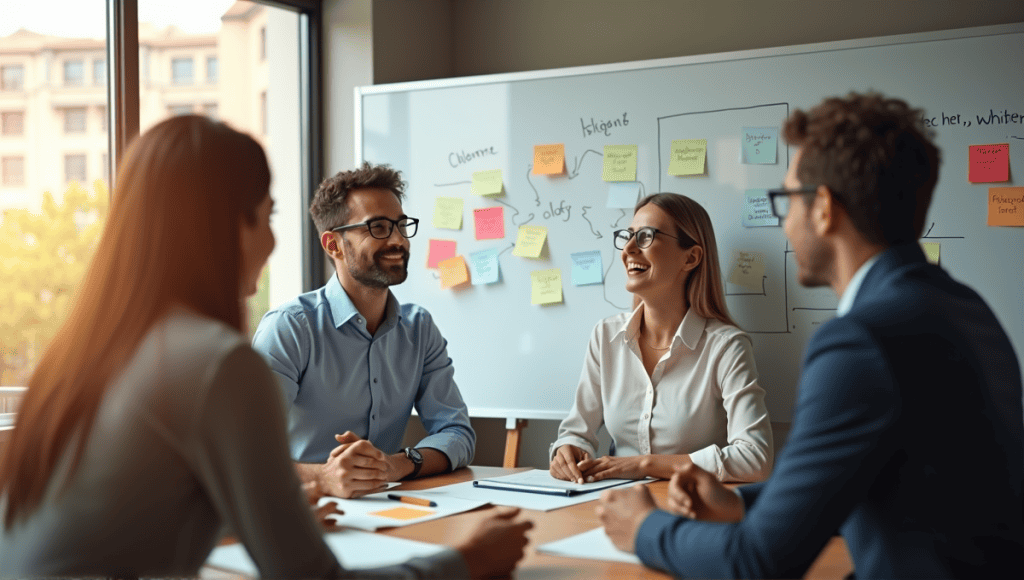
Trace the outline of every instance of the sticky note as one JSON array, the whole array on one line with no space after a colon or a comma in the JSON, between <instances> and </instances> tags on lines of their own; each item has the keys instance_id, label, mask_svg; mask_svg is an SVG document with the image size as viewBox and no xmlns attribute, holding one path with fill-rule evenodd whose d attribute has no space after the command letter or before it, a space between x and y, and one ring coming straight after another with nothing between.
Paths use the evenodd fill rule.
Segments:
<instances>
[{"instance_id":1,"label":"sticky note","mask_svg":"<svg viewBox=\"0 0 1024 580\"><path fill-rule=\"evenodd\" d=\"M534 161L532 171L533 174L559 174L563 173L565 169L564 152L564 144L551 144L547 145L534 145Z\"/></svg>"},{"instance_id":2,"label":"sticky note","mask_svg":"<svg viewBox=\"0 0 1024 580\"><path fill-rule=\"evenodd\" d=\"M745 194L741 222L744 227L756 227L779 226L779 220L773 213L766 189L746 189Z\"/></svg>"},{"instance_id":3,"label":"sticky note","mask_svg":"<svg viewBox=\"0 0 1024 580\"><path fill-rule=\"evenodd\" d=\"M606 181L636 181L638 145L605 145L604 150L604 159L602 179Z\"/></svg>"},{"instance_id":4,"label":"sticky note","mask_svg":"<svg viewBox=\"0 0 1024 580\"><path fill-rule=\"evenodd\" d=\"M763 278L765 274L764 255L758 252L751 252L741 251L734 254L734 267L729 279L730 283L742 286L756 292L763 292Z\"/></svg>"},{"instance_id":5,"label":"sticky note","mask_svg":"<svg viewBox=\"0 0 1024 580\"><path fill-rule=\"evenodd\" d=\"M456 242L453 240L430 239L429 242L427 268L437 268L439 263L443 260L450 258L456 255Z\"/></svg>"},{"instance_id":6,"label":"sticky note","mask_svg":"<svg viewBox=\"0 0 1024 580\"><path fill-rule=\"evenodd\" d=\"M743 127L742 132L741 163L748 164L777 164L777 157L778 127L763 127L759 128Z\"/></svg>"},{"instance_id":7,"label":"sticky note","mask_svg":"<svg viewBox=\"0 0 1024 580\"><path fill-rule=\"evenodd\" d=\"M554 269L531 271L532 290L531 295L531 303L535 305L558 303L562 302L562 285L560 269L554 267Z\"/></svg>"},{"instance_id":8,"label":"sticky note","mask_svg":"<svg viewBox=\"0 0 1024 580\"><path fill-rule=\"evenodd\" d=\"M438 263L438 267L440 272L442 288L450 288L469 281L469 275L466 263L462 256L454 256L454 257L443 260Z\"/></svg>"},{"instance_id":9,"label":"sticky note","mask_svg":"<svg viewBox=\"0 0 1024 580\"><path fill-rule=\"evenodd\" d=\"M936 242L919 242L927 258L928 262L938 265L940 264L940 244Z\"/></svg>"},{"instance_id":10,"label":"sticky note","mask_svg":"<svg viewBox=\"0 0 1024 580\"><path fill-rule=\"evenodd\" d=\"M536 226L525 225L520 226L515 247L513 251L513 255L521 257L534 258L540 258L546 238L547 232L547 228L543 226Z\"/></svg>"},{"instance_id":11,"label":"sticky note","mask_svg":"<svg viewBox=\"0 0 1024 580\"><path fill-rule=\"evenodd\" d=\"M474 172L472 177L471 192L476 195L493 196L503 194L503 186L502 171L499 169L488 170Z\"/></svg>"},{"instance_id":12,"label":"sticky note","mask_svg":"<svg viewBox=\"0 0 1024 580\"><path fill-rule=\"evenodd\" d=\"M683 140L673 140L671 144L670 160L667 174L676 176L699 175L705 175L707 143L706 139L685 139Z\"/></svg>"},{"instance_id":13,"label":"sticky note","mask_svg":"<svg viewBox=\"0 0 1024 580\"><path fill-rule=\"evenodd\" d=\"M477 240L490 239L499 239L505 237L503 214L503 206L475 209L473 214L475 230L475 237Z\"/></svg>"},{"instance_id":14,"label":"sticky note","mask_svg":"<svg viewBox=\"0 0 1024 580\"><path fill-rule=\"evenodd\" d=\"M463 200L461 198L437 197L435 200L435 205L432 223L435 228L460 230L462 226Z\"/></svg>"},{"instance_id":15,"label":"sticky note","mask_svg":"<svg viewBox=\"0 0 1024 580\"><path fill-rule=\"evenodd\" d=\"M969 173L968 178L970 183L999 182L1009 181L1009 143L1000 144L980 145L970 145L969 150Z\"/></svg>"},{"instance_id":16,"label":"sticky note","mask_svg":"<svg viewBox=\"0 0 1024 580\"><path fill-rule=\"evenodd\" d=\"M988 215L987 226L1024 226L1024 187L989 187Z\"/></svg>"},{"instance_id":17,"label":"sticky note","mask_svg":"<svg viewBox=\"0 0 1024 580\"><path fill-rule=\"evenodd\" d=\"M373 515L398 520L411 520L426 516L434 515L435 511L414 508L402 507L398 507L374 512L369 512L369 515Z\"/></svg>"},{"instance_id":18,"label":"sticky note","mask_svg":"<svg viewBox=\"0 0 1024 580\"><path fill-rule=\"evenodd\" d=\"M500 280L500 270L498 258L500 252L496 249L488 249L472 253L469 255L472 274L472 285L480 285L496 283Z\"/></svg>"},{"instance_id":19,"label":"sticky note","mask_svg":"<svg viewBox=\"0 0 1024 580\"><path fill-rule=\"evenodd\" d=\"M572 261L571 280L573 285L579 286L597 284L603 283L603 267L600 250L593 250L584 252L572 253L570 257Z\"/></svg>"},{"instance_id":20,"label":"sticky note","mask_svg":"<svg viewBox=\"0 0 1024 580\"><path fill-rule=\"evenodd\" d=\"M608 192L607 207L612 208L627 208L632 209L637 202L640 190L640 183L635 182L612 182L608 184Z\"/></svg>"}]
</instances>

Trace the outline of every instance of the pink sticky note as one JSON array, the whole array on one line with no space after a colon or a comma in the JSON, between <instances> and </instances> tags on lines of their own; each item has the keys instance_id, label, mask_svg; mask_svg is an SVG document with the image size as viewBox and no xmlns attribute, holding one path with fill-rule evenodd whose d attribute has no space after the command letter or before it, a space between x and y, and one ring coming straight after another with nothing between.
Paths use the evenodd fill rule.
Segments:
<instances>
[{"instance_id":1,"label":"pink sticky note","mask_svg":"<svg viewBox=\"0 0 1024 580\"><path fill-rule=\"evenodd\" d=\"M1009 143L1000 143L1002 144L974 145L969 146L969 182L975 183L996 182L1004 182L1009 180Z\"/></svg>"},{"instance_id":2,"label":"pink sticky note","mask_svg":"<svg viewBox=\"0 0 1024 580\"><path fill-rule=\"evenodd\" d=\"M440 261L456 256L456 241L452 240L446 240L430 239L429 244L427 268L437 268Z\"/></svg>"},{"instance_id":3,"label":"pink sticky note","mask_svg":"<svg viewBox=\"0 0 1024 580\"><path fill-rule=\"evenodd\" d=\"M499 239L505 237L503 217L503 207L494 207L474 209L475 235L477 240L490 239Z\"/></svg>"}]
</instances>

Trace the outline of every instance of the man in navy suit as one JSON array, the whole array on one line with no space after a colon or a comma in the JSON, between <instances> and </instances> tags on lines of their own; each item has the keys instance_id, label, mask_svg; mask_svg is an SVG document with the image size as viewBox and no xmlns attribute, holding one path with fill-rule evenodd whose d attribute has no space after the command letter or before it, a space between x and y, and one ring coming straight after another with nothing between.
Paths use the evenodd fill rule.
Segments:
<instances>
[{"instance_id":1,"label":"man in navy suit","mask_svg":"<svg viewBox=\"0 0 1024 580\"><path fill-rule=\"evenodd\" d=\"M836 318L822 326L807 346L790 438L769 481L730 490L705 471L690 465L675 474L669 485L669 512L658 510L644 486L605 493L597 512L618 548L635 552L645 564L683 577L801 577L835 533L843 535L859 578L1004 577L1024 568L1024 420L1020 369L1013 347L992 311L978 294L926 260L917 242L938 176L938 153L920 119L924 116L901 101L872 94L851 96L829 99L807 112L797 111L785 122L784 137L798 148L782 188L769 193L795 253L800 283L807 286L831 286L840 299Z\"/></svg>"}]
</instances>

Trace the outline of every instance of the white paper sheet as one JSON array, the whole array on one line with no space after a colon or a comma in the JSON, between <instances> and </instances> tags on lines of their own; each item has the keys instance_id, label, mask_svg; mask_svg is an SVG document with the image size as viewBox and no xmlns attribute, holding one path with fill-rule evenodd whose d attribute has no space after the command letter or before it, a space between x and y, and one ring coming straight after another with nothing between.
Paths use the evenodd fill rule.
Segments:
<instances>
[{"instance_id":1,"label":"white paper sheet","mask_svg":"<svg viewBox=\"0 0 1024 580\"><path fill-rule=\"evenodd\" d=\"M536 551L559 556L637 564L642 564L639 558L634 554L621 551L615 547L602 528L595 529L559 540L538 546Z\"/></svg>"},{"instance_id":2,"label":"white paper sheet","mask_svg":"<svg viewBox=\"0 0 1024 580\"><path fill-rule=\"evenodd\" d=\"M476 481L490 485L475 485L475 487L502 486L507 485L515 489L509 489L509 491L532 492L542 493L551 492L552 495L556 495L560 492L570 492L563 495L576 495L580 493L592 493L604 489L623 485L632 481L627 479L610 479L589 483L582 484L558 479L550 475L548 470L535 469L508 475L482 479Z\"/></svg>"},{"instance_id":3,"label":"white paper sheet","mask_svg":"<svg viewBox=\"0 0 1024 580\"><path fill-rule=\"evenodd\" d=\"M600 498L601 492L596 492L573 496L558 496L474 487L472 481L460 483L415 492L417 496L432 499L440 503L441 498L458 498L505 506L509 506L540 511L548 511L579 504L594 501ZM618 489L648 483L653 480L643 480L633 481L612 489Z\"/></svg>"},{"instance_id":4,"label":"white paper sheet","mask_svg":"<svg viewBox=\"0 0 1024 580\"><path fill-rule=\"evenodd\" d=\"M365 569L399 564L415 557L429 557L447 549L443 546L354 530L344 530L325 534L324 539L340 563L347 569ZM214 548L205 564L252 576L258 575L257 567L241 543Z\"/></svg>"},{"instance_id":5,"label":"white paper sheet","mask_svg":"<svg viewBox=\"0 0 1024 580\"><path fill-rule=\"evenodd\" d=\"M404 491L396 490L372 494L355 499L344 499L332 497L321 498L319 505L329 502L336 502L345 515L338 516L327 516L341 526L369 531L392 527L399 527L432 520L467 511L486 505L488 501L469 498L450 497L442 499L426 496L423 491ZM373 514L394 508L406 508L423 511L425 515L411 519L397 519ZM390 494L429 499L437 503L437 507L429 507L410 504L390 499L386 496Z\"/></svg>"}]
</instances>

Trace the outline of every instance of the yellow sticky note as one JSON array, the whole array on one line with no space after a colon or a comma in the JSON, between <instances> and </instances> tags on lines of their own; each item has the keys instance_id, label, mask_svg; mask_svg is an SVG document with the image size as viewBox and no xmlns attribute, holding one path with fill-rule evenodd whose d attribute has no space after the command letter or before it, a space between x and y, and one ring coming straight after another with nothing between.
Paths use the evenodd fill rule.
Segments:
<instances>
[{"instance_id":1,"label":"yellow sticky note","mask_svg":"<svg viewBox=\"0 0 1024 580\"><path fill-rule=\"evenodd\" d=\"M456 256L439 262L438 266L441 278L442 288L450 288L469 281L469 276L466 262L462 256Z\"/></svg>"},{"instance_id":2,"label":"yellow sticky note","mask_svg":"<svg viewBox=\"0 0 1024 580\"><path fill-rule=\"evenodd\" d=\"M763 292L763 279L766 270L764 262L764 255L758 252L751 252L739 251L734 256L734 261L735 265L729 280L730 283L742 286L756 292Z\"/></svg>"},{"instance_id":3,"label":"yellow sticky note","mask_svg":"<svg viewBox=\"0 0 1024 580\"><path fill-rule=\"evenodd\" d=\"M515 247L512 253L516 256L530 258L540 258L546 238L547 232L547 228L543 226L536 226L524 225L520 226Z\"/></svg>"},{"instance_id":4,"label":"yellow sticky note","mask_svg":"<svg viewBox=\"0 0 1024 580\"><path fill-rule=\"evenodd\" d=\"M375 512L369 512L369 515L373 515L398 520L411 520L427 516L434 515L435 512L427 510L404 507L397 507Z\"/></svg>"},{"instance_id":5,"label":"yellow sticky note","mask_svg":"<svg viewBox=\"0 0 1024 580\"><path fill-rule=\"evenodd\" d=\"M940 243L934 242L919 242L929 262L936 265L940 264Z\"/></svg>"},{"instance_id":6,"label":"yellow sticky note","mask_svg":"<svg viewBox=\"0 0 1024 580\"><path fill-rule=\"evenodd\" d=\"M676 176L699 175L705 174L707 143L706 139L685 139L683 140L673 140L671 144L670 160L667 174Z\"/></svg>"},{"instance_id":7,"label":"yellow sticky note","mask_svg":"<svg viewBox=\"0 0 1024 580\"><path fill-rule=\"evenodd\" d=\"M1024 187L989 187L988 215L987 226L1024 226Z\"/></svg>"},{"instance_id":8,"label":"yellow sticky note","mask_svg":"<svg viewBox=\"0 0 1024 580\"><path fill-rule=\"evenodd\" d=\"M462 198L436 197L432 224L436 228L460 230L462 226L463 202Z\"/></svg>"},{"instance_id":9,"label":"yellow sticky note","mask_svg":"<svg viewBox=\"0 0 1024 580\"><path fill-rule=\"evenodd\" d=\"M563 173L565 168L564 155L564 144L550 144L548 145L535 145L534 150L534 162L532 170L532 174L559 174Z\"/></svg>"},{"instance_id":10,"label":"yellow sticky note","mask_svg":"<svg viewBox=\"0 0 1024 580\"><path fill-rule=\"evenodd\" d=\"M637 145L605 145L604 150L604 159L602 179L606 181L636 181L638 149Z\"/></svg>"},{"instance_id":11,"label":"yellow sticky note","mask_svg":"<svg viewBox=\"0 0 1024 580\"><path fill-rule=\"evenodd\" d=\"M535 305L558 303L562 303L562 283L560 269L556 268L554 269L531 271L532 290L531 295L531 303Z\"/></svg>"},{"instance_id":12,"label":"yellow sticky note","mask_svg":"<svg viewBox=\"0 0 1024 580\"><path fill-rule=\"evenodd\" d=\"M499 169L492 170L478 171L473 173L471 192L476 195L493 196L503 194L503 186L502 171Z\"/></svg>"}]
</instances>

